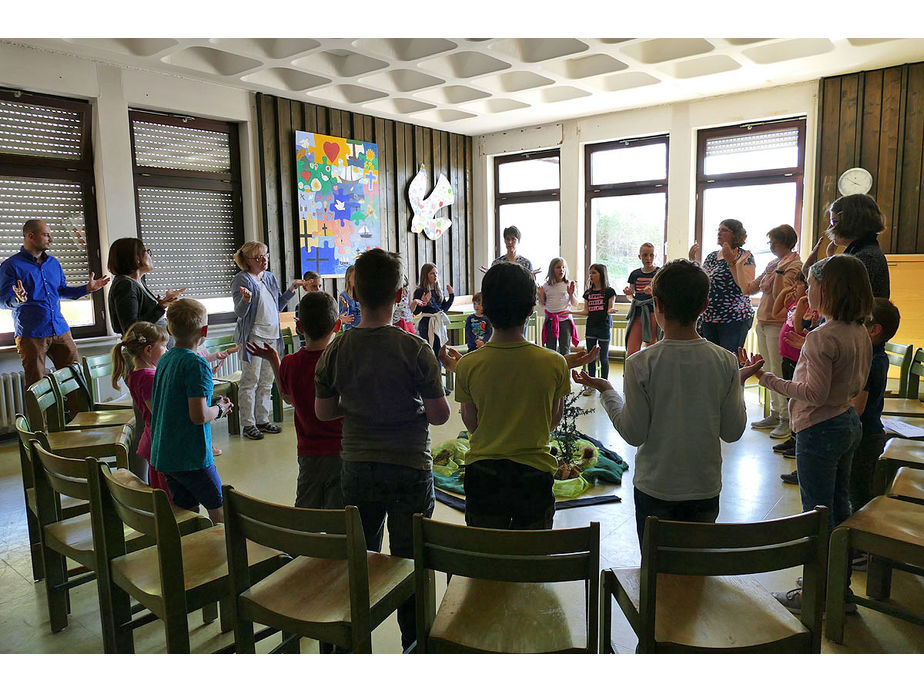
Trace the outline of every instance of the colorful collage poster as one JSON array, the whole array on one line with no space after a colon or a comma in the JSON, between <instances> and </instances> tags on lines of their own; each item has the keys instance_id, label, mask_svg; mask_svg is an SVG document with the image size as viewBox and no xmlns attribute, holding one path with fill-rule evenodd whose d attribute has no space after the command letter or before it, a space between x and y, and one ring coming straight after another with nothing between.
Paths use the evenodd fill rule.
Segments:
<instances>
[{"instance_id":1,"label":"colorful collage poster","mask_svg":"<svg viewBox=\"0 0 924 693\"><path fill-rule=\"evenodd\" d=\"M295 131L301 273L312 270L324 277L342 277L347 269L363 251L381 246L381 233L377 144L311 133Z\"/></svg>"}]
</instances>

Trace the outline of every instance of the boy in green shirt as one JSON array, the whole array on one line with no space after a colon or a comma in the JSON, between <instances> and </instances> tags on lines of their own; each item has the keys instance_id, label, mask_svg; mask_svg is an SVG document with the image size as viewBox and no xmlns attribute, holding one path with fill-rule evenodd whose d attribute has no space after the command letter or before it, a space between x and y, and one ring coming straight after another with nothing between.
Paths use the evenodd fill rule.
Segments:
<instances>
[{"instance_id":1,"label":"boy in green shirt","mask_svg":"<svg viewBox=\"0 0 924 693\"><path fill-rule=\"evenodd\" d=\"M465 461L466 524L472 526L500 529L548 529L552 527L554 511L553 476L558 464L550 452L549 437L561 419L565 396L570 393L568 364L562 355L529 342L523 337L524 327L536 304L536 286L531 274L517 263L500 263L488 269L482 284L483 311L493 325L493 335L483 347L462 357L455 366L457 378L456 401L461 403L463 421L471 435L471 446ZM510 383L517 383L517 392L511 392ZM511 395L517 398L512 407Z\"/></svg>"}]
</instances>

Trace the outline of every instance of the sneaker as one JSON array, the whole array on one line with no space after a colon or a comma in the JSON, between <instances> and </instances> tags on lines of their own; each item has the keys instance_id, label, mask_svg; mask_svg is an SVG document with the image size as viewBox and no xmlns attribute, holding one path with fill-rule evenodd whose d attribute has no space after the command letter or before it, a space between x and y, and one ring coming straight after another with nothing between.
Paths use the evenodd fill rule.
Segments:
<instances>
[{"instance_id":1,"label":"sneaker","mask_svg":"<svg viewBox=\"0 0 924 693\"><path fill-rule=\"evenodd\" d=\"M785 592L773 592L772 596L792 613L796 615L801 614L802 602L802 588L798 587Z\"/></svg>"},{"instance_id":2,"label":"sneaker","mask_svg":"<svg viewBox=\"0 0 924 693\"><path fill-rule=\"evenodd\" d=\"M780 475L781 480L785 483L789 484L798 485L798 476L797 471L794 470L793 472Z\"/></svg>"},{"instance_id":3,"label":"sneaker","mask_svg":"<svg viewBox=\"0 0 924 693\"><path fill-rule=\"evenodd\" d=\"M791 437L790 424L788 420L781 420L773 429L770 433L770 438L775 439L787 439Z\"/></svg>"},{"instance_id":4,"label":"sneaker","mask_svg":"<svg viewBox=\"0 0 924 693\"><path fill-rule=\"evenodd\" d=\"M246 438L253 440L262 440L264 437L263 433L255 426L250 425L244 427L242 431L242 435Z\"/></svg>"},{"instance_id":5,"label":"sneaker","mask_svg":"<svg viewBox=\"0 0 924 693\"><path fill-rule=\"evenodd\" d=\"M792 449L793 451L795 448L795 437L791 437L782 443L777 444L772 447L773 452L780 454L782 454L788 450Z\"/></svg>"},{"instance_id":6,"label":"sneaker","mask_svg":"<svg viewBox=\"0 0 924 693\"><path fill-rule=\"evenodd\" d=\"M770 415L763 419L752 423L750 428L759 430L762 429L771 429L779 424L779 420L778 415L770 413Z\"/></svg>"},{"instance_id":7,"label":"sneaker","mask_svg":"<svg viewBox=\"0 0 924 693\"><path fill-rule=\"evenodd\" d=\"M257 428L263 433L278 434L282 432L282 428L270 422L263 423L257 424Z\"/></svg>"},{"instance_id":8,"label":"sneaker","mask_svg":"<svg viewBox=\"0 0 924 693\"><path fill-rule=\"evenodd\" d=\"M796 452L794 447L782 452L782 456L786 459L795 460L796 458Z\"/></svg>"}]
</instances>

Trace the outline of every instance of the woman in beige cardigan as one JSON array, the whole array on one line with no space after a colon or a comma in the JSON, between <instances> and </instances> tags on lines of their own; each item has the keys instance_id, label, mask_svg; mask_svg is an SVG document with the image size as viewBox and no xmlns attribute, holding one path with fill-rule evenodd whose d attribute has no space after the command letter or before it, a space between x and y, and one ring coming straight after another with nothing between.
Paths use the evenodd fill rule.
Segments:
<instances>
[{"instance_id":1,"label":"woman in beige cardigan","mask_svg":"<svg viewBox=\"0 0 924 693\"><path fill-rule=\"evenodd\" d=\"M780 296L789 292L803 270L800 256L793 250L798 240L795 230L787 223L771 229L768 233L770 249L774 257L763 272L748 284L743 293L750 296L761 290L762 296L757 312L757 328L758 352L764 357L771 373L781 369L781 356L779 350L779 334L786 317L786 303L778 300ZM772 429L770 436L776 439L787 439L790 435L790 428L787 397L771 391L771 408L769 416L752 424L753 429Z\"/></svg>"}]
</instances>

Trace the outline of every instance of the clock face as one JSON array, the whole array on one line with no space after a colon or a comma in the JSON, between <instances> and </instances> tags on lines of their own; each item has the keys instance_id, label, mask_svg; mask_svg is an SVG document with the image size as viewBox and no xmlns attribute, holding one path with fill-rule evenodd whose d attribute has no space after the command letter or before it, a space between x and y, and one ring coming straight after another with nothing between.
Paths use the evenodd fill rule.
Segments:
<instances>
[{"instance_id":1,"label":"clock face","mask_svg":"<svg viewBox=\"0 0 924 693\"><path fill-rule=\"evenodd\" d=\"M873 179L871 173L865 169L857 167L849 169L843 172L838 180L838 190L843 195L860 194L864 194L868 193L872 186Z\"/></svg>"}]
</instances>

